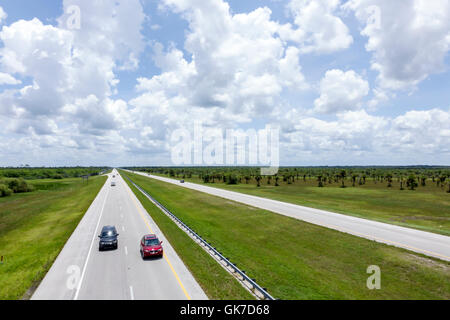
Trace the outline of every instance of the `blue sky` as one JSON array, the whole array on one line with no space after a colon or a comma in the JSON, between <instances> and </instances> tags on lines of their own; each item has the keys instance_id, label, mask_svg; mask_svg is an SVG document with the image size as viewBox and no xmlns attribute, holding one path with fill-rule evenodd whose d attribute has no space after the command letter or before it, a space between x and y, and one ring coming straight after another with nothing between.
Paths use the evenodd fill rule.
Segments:
<instances>
[{"instance_id":1,"label":"blue sky","mask_svg":"<svg viewBox=\"0 0 450 320\"><path fill-rule=\"evenodd\" d=\"M0 4L0 145L1 149L0 166L33 165L171 165L172 133L178 129L193 131L193 120L204 122L207 127L219 129L260 129L269 124L281 130L280 160L282 165L371 165L450 164L450 82L449 63L450 35L450 5L448 0L436 1L430 4L421 0L410 0L399 3L369 0L329 1L298 0L230 1L218 0L100 1L93 4L78 0L3 0ZM67 25L71 5L80 8L81 28L71 29Z\"/></svg>"}]
</instances>

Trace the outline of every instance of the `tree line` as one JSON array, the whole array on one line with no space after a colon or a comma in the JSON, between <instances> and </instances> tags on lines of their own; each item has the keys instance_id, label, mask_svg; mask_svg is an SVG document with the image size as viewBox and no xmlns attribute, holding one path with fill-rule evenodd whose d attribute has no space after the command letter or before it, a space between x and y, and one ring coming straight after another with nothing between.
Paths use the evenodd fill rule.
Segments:
<instances>
[{"instance_id":1,"label":"tree line","mask_svg":"<svg viewBox=\"0 0 450 320\"><path fill-rule=\"evenodd\" d=\"M49 179L57 179L74 178L89 175L87 176L91 176L98 175L102 170L106 169L102 167L59 167L57 168L0 168L0 178L22 178L26 180Z\"/></svg>"},{"instance_id":2,"label":"tree line","mask_svg":"<svg viewBox=\"0 0 450 320\"><path fill-rule=\"evenodd\" d=\"M260 176L260 168L252 167L151 167L127 168L134 170L157 174L166 175L172 178L189 179L196 176L205 183L216 183L237 184L255 182L256 186L260 187L264 184L276 186L293 184L299 181L309 182L313 180L317 182L317 187L322 188L331 185L337 185L342 188L363 186L369 181L375 184L384 184L388 188L397 188L401 190L415 190L419 187L424 187L428 185L434 185L450 193L450 167L412 166L414 167L282 167L276 176Z\"/></svg>"}]
</instances>

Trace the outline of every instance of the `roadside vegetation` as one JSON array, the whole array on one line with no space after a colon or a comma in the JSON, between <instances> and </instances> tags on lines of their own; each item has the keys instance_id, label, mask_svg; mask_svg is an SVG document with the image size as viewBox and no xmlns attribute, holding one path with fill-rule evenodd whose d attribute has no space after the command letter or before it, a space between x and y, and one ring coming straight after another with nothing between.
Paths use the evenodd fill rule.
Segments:
<instances>
[{"instance_id":1,"label":"roadside vegetation","mask_svg":"<svg viewBox=\"0 0 450 320\"><path fill-rule=\"evenodd\" d=\"M0 168L0 179L7 178L21 178L26 180L49 179L58 179L73 178L85 176L94 176L98 175L104 171L109 170L108 168L98 167L72 167L50 168L36 168L26 167L24 168Z\"/></svg>"},{"instance_id":2,"label":"roadside vegetation","mask_svg":"<svg viewBox=\"0 0 450 320\"><path fill-rule=\"evenodd\" d=\"M446 167L439 168L427 167L381 167L377 168L281 168L278 176L258 177L258 168L136 168L141 171L149 173L202 184L206 183L211 186L305 206L317 208L422 230L446 235L450 235L450 169Z\"/></svg>"},{"instance_id":3,"label":"roadside vegetation","mask_svg":"<svg viewBox=\"0 0 450 320\"><path fill-rule=\"evenodd\" d=\"M60 180L70 178L86 176L90 177L97 176L106 172L109 169L97 168L84 168L78 167L76 168L0 168L0 198L11 196L12 194L21 193L32 192L35 190L34 186L26 180L49 179Z\"/></svg>"},{"instance_id":4,"label":"roadside vegetation","mask_svg":"<svg viewBox=\"0 0 450 320\"><path fill-rule=\"evenodd\" d=\"M209 298L216 300L246 300L255 298L239 284L238 281L225 270L187 235L177 227L178 226L164 214L126 179L124 179L147 211L151 216L182 260ZM125 177L125 172L120 173Z\"/></svg>"},{"instance_id":5,"label":"roadside vegetation","mask_svg":"<svg viewBox=\"0 0 450 320\"><path fill-rule=\"evenodd\" d=\"M23 193L35 191L33 185L28 183L23 179L0 179L0 198L2 197L6 197L10 196L14 193Z\"/></svg>"},{"instance_id":6,"label":"roadside vegetation","mask_svg":"<svg viewBox=\"0 0 450 320\"><path fill-rule=\"evenodd\" d=\"M8 197L0 198L0 254L3 258L3 262L0 266L0 300L12 300L24 298L29 298L33 288L37 286L53 263L61 250L105 182L107 177L99 176L91 178L88 183L79 178L62 179L54 180L26 180L27 185L36 191L29 193L15 193Z\"/></svg>"},{"instance_id":7,"label":"roadside vegetation","mask_svg":"<svg viewBox=\"0 0 450 320\"><path fill-rule=\"evenodd\" d=\"M450 263L431 258L405 250L360 238L245 205L134 174L121 172L127 175L175 214L259 283L278 299L450 299ZM367 268L375 264L381 268L381 290L369 290L366 285L368 276ZM201 252L201 249L192 247L185 251L177 251L183 258L192 251Z\"/></svg>"}]
</instances>

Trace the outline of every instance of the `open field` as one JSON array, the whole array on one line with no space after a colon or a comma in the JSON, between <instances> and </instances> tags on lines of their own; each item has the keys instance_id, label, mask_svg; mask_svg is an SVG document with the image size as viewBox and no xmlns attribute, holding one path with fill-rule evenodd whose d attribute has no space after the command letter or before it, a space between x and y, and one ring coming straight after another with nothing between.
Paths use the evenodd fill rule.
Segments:
<instances>
[{"instance_id":1,"label":"open field","mask_svg":"<svg viewBox=\"0 0 450 320\"><path fill-rule=\"evenodd\" d=\"M241 300L254 299L252 295L247 291L226 271L212 258L181 230L163 213L152 203L126 179L125 180L144 207L158 225L172 246L210 299L219 300Z\"/></svg>"},{"instance_id":2,"label":"open field","mask_svg":"<svg viewBox=\"0 0 450 320\"><path fill-rule=\"evenodd\" d=\"M334 175L331 184L328 177L323 187L318 187L318 176L303 177L303 175L295 176L286 183L281 176L278 182L279 186L275 186L275 177L270 178L270 185L267 177L263 177L258 188L254 175L247 180L241 178L241 182L236 184L229 184L218 178L208 183L209 186L230 190L309 207L331 211L422 230L446 235L450 235L450 193L446 193L448 180L438 184L437 173L433 183L433 171L429 171L424 186L420 185L413 190L409 190L405 182L404 190L400 190L400 183L399 178L392 177L392 187L388 188L386 179L371 177L366 177L363 184L359 184L357 179L354 188L352 178L344 181L346 188L341 188L342 181L335 181ZM197 173L192 175L178 174L178 178L183 178L187 181L203 184L204 180ZM153 174L174 178L170 174L154 172Z\"/></svg>"},{"instance_id":3,"label":"open field","mask_svg":"<svg viewBox=\"0 0 450 320\"><path fill-rule=\"evenodd\" d=\"M5 257L6 261L0 265L0 300L9 299L21 299L29 288L36 286L46 273L94 199L107 178L98 176L90 179L88 184L80 179L44 180L32 180L27 182L33 185L36 191L29 193L16 194L6 198L0 198L0 255Z\"/></svg>"},{"instance_id":4,"label":"open field","mask_svg":"<svg viewBox=\"0 0 450 320\"><path fill-rule=\"evenodd\" d=\"M284 299L450 299L450 264L404 250L352 236L230 201L133 174L127 173L137 183L222 252L277 298ZM366 269L372 265L380 266L382 275L382 290L367 290L366 283L368 276Z\"/></svg>"}]
</instances>

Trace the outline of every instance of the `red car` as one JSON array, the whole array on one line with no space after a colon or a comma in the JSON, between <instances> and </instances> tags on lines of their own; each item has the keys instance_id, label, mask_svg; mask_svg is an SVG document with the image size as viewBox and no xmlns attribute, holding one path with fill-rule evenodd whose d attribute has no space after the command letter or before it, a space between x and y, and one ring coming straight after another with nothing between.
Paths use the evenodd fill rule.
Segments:
<instances>
[{"instance_id":1,"label":"red car","mask_svg":"<svg viewBox=\"0 0 450 320\"><path fill-rule=\"evenodd\" d=\"M141 256L144 259L148 257L163 257L163 249L161 245L163 241L159 241L159 240L156 235L152 234L144 236L141 240L140 246L140 250Z\"/></svg>"}]
</instances>

